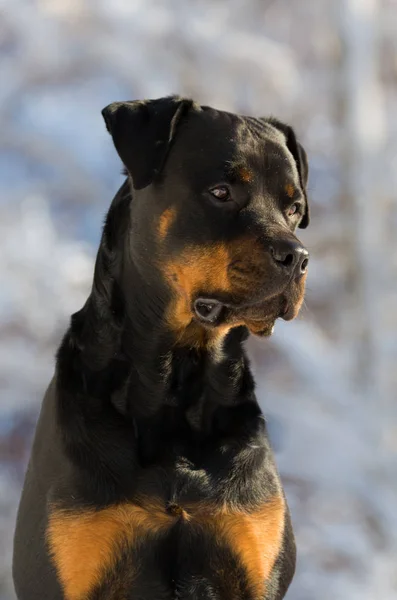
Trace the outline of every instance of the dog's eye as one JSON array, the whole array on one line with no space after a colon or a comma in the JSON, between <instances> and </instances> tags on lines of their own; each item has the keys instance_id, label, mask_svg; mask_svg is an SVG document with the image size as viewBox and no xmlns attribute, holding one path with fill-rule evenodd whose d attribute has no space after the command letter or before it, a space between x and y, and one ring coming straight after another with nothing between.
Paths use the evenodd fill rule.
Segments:
<instances>
[{"instance_id":1,"label":"dog's eye","mask_svg":"<svg viewBox=\"0 0 397 600\"><path fill-rule=\"evenodd\" d=\"M230 192L227 186L218 186L211 189L210 192L217 200L224 201L228 201L230 198Z\"/></svg>"},{"instance_id":2,"label":"dog's eye","mask_svg":"<svg viewBox=\"0 0 397 600\"><path fill-rule=\"evenodd\" d=\"M293 216L298 213L300 208L300 204L299 203L295 203L288 209L287 214L289 217Z\"/></svg>"}]
</instances>

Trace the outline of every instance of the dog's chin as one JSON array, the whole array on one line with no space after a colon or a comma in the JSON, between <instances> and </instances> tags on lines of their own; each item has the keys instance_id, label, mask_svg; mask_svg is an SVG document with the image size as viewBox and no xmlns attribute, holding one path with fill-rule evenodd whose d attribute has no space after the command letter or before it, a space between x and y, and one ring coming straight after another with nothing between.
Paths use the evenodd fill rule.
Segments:
<instances>
[{"instance_id":1,"label":"dog's chin","mask_svg":"<svg viewBox=\"0 0 397 600\"><path fill-rule=\"evenodd\" d=\"M247 318L243 319L245 325L252 334L259 337L268 337L273 334L276 320L280 318L286 321L294 320L299 312L301 303L297 304L290 301L284 298L282 302L282 308L275 314L269 313L268 311L264 311L262 318L255 318L257 319Z\"/></svg>"},{"instance_id":2,"label":"dog's chin","mask_svg":"<svg viewBox=\"0 0 397 600\"><path fill-rule=\"evenodd\" d=\"M212 330L219 328L233 328L241 326L246 326L251 333L259 337L268 337L273 333L275 321L285 313L287 305L285 299L280 297L255 305L239 307L231 307L220 303L213 311L210 320L208 317L202 318L196 314L196 319L205 329ZM210 304L211 308L214 305Z\"/></svg>"},{"instance_id":3,"label":"dog's chin","mask_svg":"<svg viewBox=\"0 0 397 600\"><path fill-rule=\"evenodd\" d=\"M280 318L286 321L290 321L297 317L303 302L305 287L305 277L294 280L283 293L250 308L250 310L245 319L247 327L252 334L262 337L270 336L274 330L275 321Z\"/></svg>"},{"instance_id":4,"label":"dog's chin","mask_svg":"<svg viewBox=\"0 0 397 600\"><path fill-rule=\"evenodd\" d=\"M270 337L274 331L275 323L278 318L283 317L287 309L287 304L286 299L281 296L272 299L272 300L251 308L247 313L242 316L242 322L248 329L250 333L258 337Z\"/></svg>"},{"instance_id":5,"label":"dog's chin","mask_svg":"<svg viewBox=\"0 0 397 600\"><path fill-rule=\"evenodd\" d=\"M272 320L264 321L263 322L259 321L258 322L252 321L245 321L245 325L248 329L250 333L258 337L269 337L274 333L275 323L276 319Z\"/></svg>"},{"instance_id":6,"label":"dog's chin","mask_svg":"<svg viewBox=\"0 0 397 600\"><path fill-rule=\"evenodd\" d=\"M276 320L283 315L285 302L283 298L279 296L254 305L235 310L234 314L232 314L230 320L233 326L234 323L243 325L247 327L250 333L259 337L268 337L273 333Z\"/></svg>"},{"instance_id":7,"label":"dog's chin","mask_svg":"<svg viewBox=\"0 0 397 600\"><path fill-rule=\"evenodd\" d=\"M250 333L259 337L269 337L273 333L276 320L280 318L287 321L293 320L298 315L303 301L304 293L304 281L300 284L291 286L281 294L254 304L237 306L233 306L212 300L204 299L206 309L211 308L210 319L206 314L205 318L200 318L200 314L196 314L196 318L206 329L215 329L219 327L231 328L241 326L246 326Z\"/></svg>"}]
</instances>

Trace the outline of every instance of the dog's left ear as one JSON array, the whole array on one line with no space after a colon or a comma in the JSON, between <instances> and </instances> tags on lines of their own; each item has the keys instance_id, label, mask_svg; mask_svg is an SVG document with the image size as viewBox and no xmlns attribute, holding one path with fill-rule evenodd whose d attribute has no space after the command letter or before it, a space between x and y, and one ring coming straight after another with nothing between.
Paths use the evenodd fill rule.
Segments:
<instances>
[{"instance_id":1,"label":"dog's left ear","mask_svg":"<svg viewBox=\"0 0 397 600\"><path fill-rule=\"evenodd\" d=\"M305 196L305 211L298 228L305 228L309 225L310 217L307 195L307 185L309 172L307 154L303 147L297 140L294 130L289 126L273 118L269 120L271 124L278 129L285 135L287 148L288 148L295 160L297 167L301 186Z\"/></svg>"},{"instance_id":2,"label":"dog's left ear","mask_svg":"<svg viewBox=\"0 0 397 600\"><path fill-rule=\"evenodd\" d=\"M193 101L172 96L155 100L120 102L115 102L104 108L102 112L107 128L112 137L117 152L132 178L134 189L141 189L150 184L161 172L171 143L174 137L178 123L182 117L193 106Z\"/></svg>"}]
</instances>

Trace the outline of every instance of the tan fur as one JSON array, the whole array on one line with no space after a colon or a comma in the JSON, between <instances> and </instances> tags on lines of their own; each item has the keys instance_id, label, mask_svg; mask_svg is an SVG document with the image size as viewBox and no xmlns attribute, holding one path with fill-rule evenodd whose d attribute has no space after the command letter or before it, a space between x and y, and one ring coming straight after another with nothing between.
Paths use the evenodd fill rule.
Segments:
<instances>
[{"instance_id":1,"label":"tan fur","mask_svg":"<svg viewBox=\"0 0 397 600\"><path fill-rule=\"evenodd\" d=\"M246 569L249 583L253 593L253 597L259 600L263 598L266 591L266 582L270 575L281 548L283 538L285 509L283 497L279 496L270 500L257 511L250 513L223 513L216 524L219 534L227 539L230 545L237 553Z\"/></svg>"},{"instance_id":2,"label":"tan fur","mask_svg":"<svg viewBox=\"0 0 397 600\"><path fill-rule=\"evenodd\" d=\"M223 506L217 506L199 503L183 507L175 504L167 508L158 501L146 501L144 507L126 503L96 511L90 510L78 513L55 509L51 516L47 532L47 541L65 596L66 600L83 600L101 581L106 571L114 566L123 546L133 547L137 539L145 535L153 535L166 531L179 517L188 525L197 525L212 532L216 540L223 540L236 554L245 568L254 599L261 600L265 593L265 586L281 548L284 526L285 502L281 495L270 499L259 508L251 511Z\"/></svg>"},{"instance_id":3,"label":"tan fur","mask_svg":"<svg viewBox=\"0 0 397 600\"><path fill-rule=\"evenodd\" d=\"M292 199L295 193L295 188L291 183L287 183L285 187L285 190L289 198Z\"/></svg>"},{"instance_id":4,"label":"tan fur","mask_svg":"<svg viewBox=\"0 0 397 600\"><path fill-rule=\"evenodd\" d=\"M230 261L229 250L225 244L217 244L206 248L201 247L192 247L187 249L176 259L169 261L164 267L165 276L174 292L174 298L168 310L167 320L171 329L177 334L178 343L190 345L196 347L204 347L216 343L216 339L227 333L225 327L215 330L207 330L193 320L193 315L191 306L195 294L204 289L206 294L210 296L211 292L230 291L230 283L228 273L228 266Z\"/></svg>"},{"instance_id":5,"label":"tan fur","mask_svg":"<svg viewBox=\"0 0 397 600\"><path fill-rule=\"evenodd\" d=\"M253 599L262 600L266 592L266 584L282 546L285 518L285 500L280 494L266 501L260 508L249 511L224 505L223 507L210 506L203 504L192 508L193 518L205 528L212 530L217 540L224 541L238 556L246 570L247 576ZM224 577L230 577L226 572Z\"/></svg>"},{"instance_id":6,"label":"tan fur","mask_svg":"<svg viewBox=\"0 0 397 600\"><path fill-rule=\"evenodd\" d=\"M158 234L160 241L164 241L167 235L169 230L174 222L176 218L176 212L175 208L171 207L163 212L160 217L158 224Z\"/></svg>"},{"instance_id":7,"label":"tan fur","mask_svg":"<svg viewBox=\"0 0 397 600\"><path fill-rule=\"evenodd\" d=\"M105 571L114 565L120 550L126 544L133 545L137 537L145 533L154 534L170 525L174 520L172 515L167 514L161 505L153 502L143 507L131 504L123 504L96 511L91 510L77 513L73 513L62 510L55 510L50 517L47 533L47 540L52 558L67 600L82 600L95 586L99 584Z\"/></svg>"},{"instance_id":8,"label":"tan fur","mask_svg":"<svg viewBox=\"0 0 397 600\"><path fill-rule=\"evenodd\" d=\"M242 166L243 167L239 167L237 171L237 175L240 181L244 183L250 183L253 179L253 172L249 168Z\"/></svg>"}]
</instances>

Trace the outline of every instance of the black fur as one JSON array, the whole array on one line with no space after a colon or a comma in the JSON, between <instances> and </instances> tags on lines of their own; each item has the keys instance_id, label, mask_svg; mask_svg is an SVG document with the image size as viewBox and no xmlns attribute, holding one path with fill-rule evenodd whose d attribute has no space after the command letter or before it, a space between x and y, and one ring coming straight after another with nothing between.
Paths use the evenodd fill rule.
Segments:
<instances>
[{"instance_id":1,"label":"black fur","mask_svg":"<svg viewBox=\"0 0 397 600\"><path fill-rule=\"evenodd\" d=\"M62 509L73 515L130 503L139 506L142 498L155 499L166 511L187 511L203 502L215 507L226 506L249 514L276 497L283 497L263 417L255 397L254 384L244 346L251 318L274 322L282 313L283 301L293 302L294 279L286 279L277 264L261 268L260 261L238 277L250 280L245 299L220 289L216 297L225 303L221 321L211 327L193 325L204 336L201 344L190 343L191 336L180 342L167 317L176 295L162 268L165 260L176 261L191 244L198 248L216 243L232 243L244 233L252 235L268 260L271 245L280 239L295 243L294 229L308 224L306 155L291 129L275 120L251 119L200 107L187 99L170 98L153 101L116 103L103 110L105 122L128 173L108 212L97 257L91 293L83 308L72 316L70 326L57 353L56 372L44 399L18 515L14 549L14 581L19 600L66 600L47 538L49 515ZM165 531L156 535L143 534L137 543L114 548L115 559L81 600L152 600L225 600L238 599L257 600L244 563L234 548L202 526L181 517ZM287 505L282 540L263 594L263 600L282 600L295 569L295 548ZM234 203L220 207L203 191L223 180L230 165L240 164L243 159L258 183L232 183ZM302 200L300 213L288 222L283 212L289 201L281 192L286 181L292 181ZM161 242L156 238L158 221L170 205L177 211ZM204 337L229 322L230 330L214 349Z\"/></svg>"}]
</instances>

